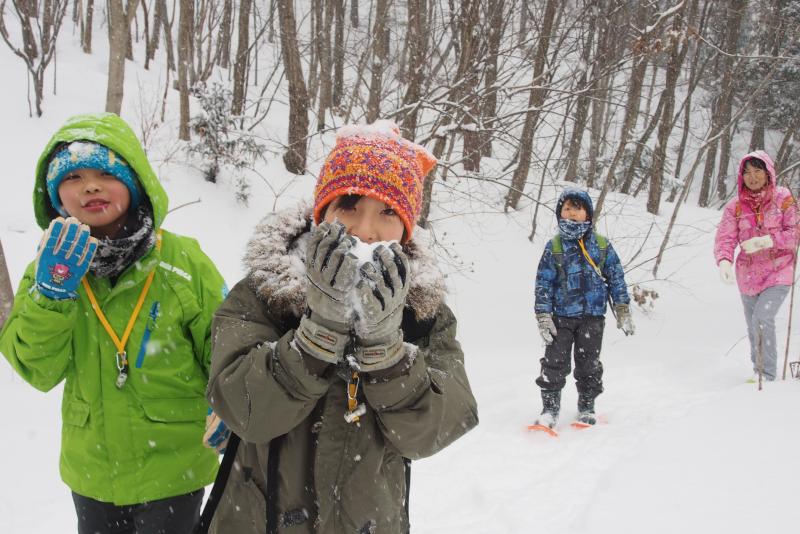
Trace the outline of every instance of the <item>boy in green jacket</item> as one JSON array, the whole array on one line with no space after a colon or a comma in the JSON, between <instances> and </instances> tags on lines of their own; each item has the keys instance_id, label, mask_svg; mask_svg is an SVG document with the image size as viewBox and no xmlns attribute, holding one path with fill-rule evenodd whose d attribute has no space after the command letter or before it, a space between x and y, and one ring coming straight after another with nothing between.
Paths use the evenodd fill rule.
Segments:
<instances>
[{"instance_id":1,"label":"boy in green jacket","mask_svg":"<svg viewBox=\"0 0 800 534\"><path fill-rule=\"evenodd\" d=\"M33 206L38 224L46 230L35 260L25 271L11 314L0 335L0 349L19 375L36 388L46 392L65 380L62 405L61 477L72 491L77 513L79 533L138 532L189 532L198 518L204 486L213 481L219 464L215 453L201 444L207 407L204 396L210 362L210 325L213 314L226 293L223 279L195 240L160 229L167 210L167 198L134 132L114 113L74 116L50 139L36 166Z\"/></svg>"}]
</instances>

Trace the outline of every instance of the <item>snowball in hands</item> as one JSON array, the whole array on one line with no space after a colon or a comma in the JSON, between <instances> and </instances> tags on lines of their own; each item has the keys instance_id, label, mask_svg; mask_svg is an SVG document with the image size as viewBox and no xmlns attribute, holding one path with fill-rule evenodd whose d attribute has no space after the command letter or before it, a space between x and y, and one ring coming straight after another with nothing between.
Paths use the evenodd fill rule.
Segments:
<instances>
[{"instance_id":1,"label":"snowball in hands","mask_svg":"<svg viewBox=\"0 0 800 534\"><path fill-rule=\"evenodd\" d=\"M727 284L731 284L734 282L735 278L731 262L727 260L722 260L719 264L719 274L722 281Z\"/></svg>"},{"instance_id":2,"label":"snowball in hands","mask_svg":"<svg viewBox=\"0 0 800 534\"><path fill-rule=\"evenodd\" d=\"M768 235L762 236L754 237L744 241L740 244L741 248L747 253L751 254L761 250L771 248L773 247L773 243L772 238Z\"/></svg>"}]
</instances>

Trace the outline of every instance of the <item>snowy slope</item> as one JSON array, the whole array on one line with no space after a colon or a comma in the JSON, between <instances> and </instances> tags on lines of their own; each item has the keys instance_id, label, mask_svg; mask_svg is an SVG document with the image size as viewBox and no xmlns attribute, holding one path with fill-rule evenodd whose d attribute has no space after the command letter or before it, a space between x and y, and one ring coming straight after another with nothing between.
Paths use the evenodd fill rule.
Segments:
<instances>
[{"instance_id":1,"label":"snowy slope","mask_svg":"<svg viewBox=\"0 0 800 534\"><path fill-rule=\"evenodd\" d=\"M710 252L719 212L687 207L681 217L675 246L668 253L658 281L650 281L649 265L628 272L629 283L639 282L659 292L653 311L634 310L637 335L627 338L617 331L609 314L603 352L606 391L598 400L598 409L609 422L585 432L566 431L557 439L524 431L541 408L535 383L542 349L533 318L533 282L539 255L555 227L551 212L543 208L535 241L529 243L531 205L507 217L496 202L499 192L474 186L472 198L450 193L455 184L439 187L435 229L448 278L469 374L479 405L481 424L439 456L414 463L410 517L416 533L522 533L715 532L796 532L796 480L800 458L794 451L800 440L800 419L797 414L800 380L769 384L762 393L743 383L750 372L741 306L736 290L719 282ZM63 46L59 52L59 95L47 94L43 118L28 119L22 65L7 49L0 48L0 66L9 73L0 106L6 125L0 133L6 167L0 204L0 235L15 283L32 257L41 232L34 223L31 202L32 170L40 148L69 114L103 109L106 67L101 53L85 57L76 46ZM26 385L3 360L0 364L0 402L4 407L5 438L0 449L0 514L3 532L32 534L74 531L74 514L69 493L58 477L61 388L43 394ZM197 238L231 285L242 277L240 259L255 222L273 208L310 196L313 176L292 179L276 155L258 169L276 190L290 184L279 199L256 178L249 209L237 205L228 186L204 184L197 169L181 164L182 154L171 154L176 120L171 114L149 151L174 206L202 199L169 215L165 227ZM672 207L665 203L661 217L649 216L640 201L614 197L599 230L610 237L625 263L635 256L653 222L652 237L632 265L653 256ZM129 62L124 115L138 132L145 101L159 92L159 73L142 71ZM571 379L564 393L564 418L570 418L577 397ZM779 345L784 346L788 306L778 316ZM284 116L279 108L271 127L282 136ZM545 199L551 208L558 188L549 187ZM325 150L315 138L311 151L317 157ZM800 338L791 343L793 360L800 352Z\"/></svg>"}]
</instances>

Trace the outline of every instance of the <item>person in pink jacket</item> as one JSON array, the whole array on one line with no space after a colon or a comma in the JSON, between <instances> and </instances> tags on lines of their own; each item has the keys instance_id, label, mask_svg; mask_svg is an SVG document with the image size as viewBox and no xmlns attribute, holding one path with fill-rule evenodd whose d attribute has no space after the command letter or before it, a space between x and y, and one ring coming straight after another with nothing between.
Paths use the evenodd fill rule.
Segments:
<instances>
[{"instance_id":1,"label":"person in pink jacket","mask_svg":"<svg viewBox=\"0 0 800 534\"><path fill-rule=\"evenodd\" d=\"M735 277L741 294L748 330L754 372L770 382L776 378L777 350L775 330L775 317L793 282L795 258L798 244L798 213L793 197L788 189L777 185L773 161L766 152L758 150L748 154L741 159L738 169L738 195L726 204L716 235L714 252L722 280L733 284L734 276L732 264L736 247L741 247L736 260Z\"/></svg>"}]
</instances>

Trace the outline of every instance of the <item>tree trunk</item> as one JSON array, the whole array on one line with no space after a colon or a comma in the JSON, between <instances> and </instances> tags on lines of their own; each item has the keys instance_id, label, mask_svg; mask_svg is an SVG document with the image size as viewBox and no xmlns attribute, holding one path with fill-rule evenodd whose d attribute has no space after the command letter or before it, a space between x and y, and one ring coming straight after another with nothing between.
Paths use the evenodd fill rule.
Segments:
<instances>
[{"instance_id":1,"label":"tree trunk","mask_svg":"<svg viewBox=\"0 0 800 534\"><path fill-rule=\"evenodd\" d=\"M598 8L598 0L591 0L586 7L588 12L587 19L587 28L583 36L585 40L581 58L583 66L576 86L577 100L575 108L574 124L569 144L567 150L565 180L570 181L577 181L578 173L578 161L582 145L582 141L587 122L590 99L586 92L589 86L588 79L588 71L595 37Z\"/></svg>"},{"instance_id":2,"label":"tree trunk","mask_svg":"<svg viewBox=\"0 0 800 534\"><path fill-rule=\"evenodd\" d=\"M459 67L459 71L463 73L463 83L459 83L459 97L457 101L462 109L461 113L462 117L463 154L462 163L464 170L468 172L479 172L482 154L481 145L481 131L482 125L475 121L481 114L481 102L476 93L479 80L479 71L482 61L480 57L482 52L480 44L480 32L478 28L480 21L480 2L473 0L462 0L461 5L461 15L459 19L460 53L460 62L464 65Z\"/></svg>"},{"instance_id":3,"label":"tree trunk","mask_svg":"<svg viewBox=\"0 0 800 534\"><path fill-rule=\"evenodd\" d=\"M164 15L163 11L164 7L163 1L159 0L155 0L154 11L152 20L153 24L153 29L150 38L150 43L148 49L150 54L148 59L152 61L159 46L161 35L161 31L163 23L162 18Z\"/></svg>"},{"instance_id":4,"label":"tree trunk","mask_svg":"<svg viewBox=\"0 0 800 534\"><path fill-rule=\"evenodd\" d=\"M288 171L298 175L305 173L308 129L309 122L308 117L309 102L304 80L296 33L296 24L292 0L278 0L281 44L282 53L288 85L289 95L289 125L287 150L283 157L284 163Z\"/></svg>"},{"instance_id":5,"label":"tree trunk","mask_svg":"<svg viewBox=\"0 0 800 534\"><path fill-rule=\"evenodd\" d=\"M544 72L552 29L553 22L555 18L557 4L560 4L555 0L547 0L545 6L539 35L536 55L534 59L534 69L526 115L521 136L518 162L512 179L512 183L505 200L505 210L516 209L526 184L533 150L534 136L540 113L540 108L546 98L547 92L546 88L539 87Z\"/></svg>"},{"instance_id":6,"label":"tree trunk","mask_svg":"<svg viewBox=\"0 0 800 534\"><path fill-rule=\"evenodd\" d=\"M345 15L344 0L333 0L334 7L335 25L333 52L333 73L332 106L337 109L342 105L342 101L344 92L344 62L345 52L344 35ZM412 2L416 0L408 0Z\"/></svg>"},{"instance_id":7,"label":"tree trunk","mask_svg":"<svg viewBox=\"0 0 800 534\"><path fill-rule=\"evenodd\" d=\"M658 215L661 199L663 178L669 140L674 124L673 115L674 111L675 91L681 68L688 49L688 45L681 46L677 38L673 38L666 73L665 86L660 98L664 101L658 132L657 143L653 158L653 169L650 182L647 206L647 212ZM672 35L677 36L682 35L684 31L684 11L682 8L674 17ZM688 20L693 21L697 7L697 0L693 0L689 9Z\"/></svg>"},{"instance_id":8,"label":"tree trunk","mask_svg":"<svg viewBox=\"0 0 800 534\"><path fill-rule=\"evenodd\" d=\"M220 28L217 58L216 64L224 69L228 69L230 62L230 57L233 17L233 0L225 0L222 19Z\"/></svg>"},{"instance_id":9,"label":"tree trunk","mask_svg":"<svg viewBox=\"0 0 800 534\"><path fill-rule=\"evenodd\" d=\"M354 28L358 28L359 24L359 5L358 0L350 0L350 23Z\"/></svg>"},{"instance_id":10,"label":"tree trunk","mask_svg":"<svg viewBox=\"0 0 800 534\"><path fill-rule=\"evenodd\" d=\"M728 122L731 114L733 91L732 85L734 77L733 66L734 59L732 55L736 52L743 12L746 5L746 0L731 0L727 8L724 49L725 53L722 58L721 71L720 91L714 102L710 137L717 139L717 135ZM717 152L718 142L714 141L707 151L707 159L704 169L698 204L703 207L709 206L711 188ZM728 137L727 144L723 143L720 147L720 169L724 172L728 165L727 159L730 148L730 142ZM726 187L724 175L720 174L718 178L717 191L721 198L725 198Z\"/></svg>"},{"instance_id":11,"label":"tree trunk","mask_svg":"<svg viewBox=\"0 0 800 534\"><path fill-rule=\"evenodd\" d=\"M318 103L318 114L317 131L321 132L325 130L327 111L332 107L332 69L331 36L331 29L333 21L336 0L326 0L325 10L322 28L318 35L320 39L319 53L320 67L320 93Z\"/></svg>"},{"instance_id":12,"label":"tree trunk","mask_svg":"<svg viewBox=\"0 0 800 534\"><path fill-rule=\"evenodd\" d=\"M232 98L231 113L236 116L241 115L243 111L246 94L246 83L247 71L249 63L249 51L250 47L249 34L249 21L252 4L252 0L241 0L240 9L238 20L238 37L237 50L234 67L234 86ZM281 0L282 4L286 0Z\"/></svg>"},{"instance_id":13,"label":"tree trunk","mask_svg":"<svg viewBox=\"0 0 800 534\"><path fill-rule=\"evenodd\" d=\"M367 106L366 119L368 123L372 123L379 118L382 93L383 72L386 66L388 51L385 46L386 42L386 25L388 14L388 0L377 0L376 5L376 14L373 29L373 51L371 69L371 79Z\"/></svg>"},{"instance_id":14,"label":"tree trunk","mask_svg":"<svg viewBox=\"0 0 800 534\"><path fill-rule=\"evenodd\" d=\"M133 61L133 51L131 31L131 25L135 18L135 13L139 0L127 0L127 5L125 11L125 20L126 46L125 57L129 60Z\"/></svg>"},{"instance_id":15,"label":"tree trunk","mask_svg":"<svg viewBox=\"0 0 800 534\"><path fill-rule=\"evenodd\" d=\"M484 129L481 135L481 155L485 157L492 157L492 145L496 121L497 97L498 58L504 30L505 4L504 0L492 0L489 5L487 15L488 25L486 38L488 49L484 70L484 80L485 94L483 98L481 113Z\"/></svg>"},{"instance_id":16,"label":"tree trunk","mask_svg":"<svg viewBox=\"0 0 800 534\"><path fill-rule=\"evenodd\" d=\"M81 39L82 49L86 54L91 54L92 50L92 38L93 24L94 4L94 0L87 0L86 9L84 28Z\"/></svg>"},{"instance_id":17,"label":"tree trunk","mask_svg":"<svg viewBox=\"0 0 800 534\"><path fill-rule=\"evenodd\" d=\"M408 34L409 58L408 81L403 101L403 112L400 120L400 124L404 138L415 139L419 112L418 104L421 97L423 85L425 81L427 45L427 27L426 23L427 5L427 0L408 0Z\"/></svg>"},{"instance_id":18,"label":"tree trunk","mask_svg":"<svg viewBox=\"0 0 800 534\"><path fill-rule=\"evenodd\" d=\"M14 293L1 241L0 243L0 328L1 330L12 309L14 300Z\"/></svg>"},{"instance_id":19,"label":"tree trunk","mask_svg":"<svg viewBox=\"0 0 800 534\"><path fill-rule=\"evenodd\" d=\"M180 100L179 139L186 141L190 141L189 120L190 111L189 108L189 68L190 58L189 49L191 45L191 35L193 28L193 16L191 3L195 0L179 0L178 52L178 81Z\"/></svg>"},{"instance_id":20,"label":"tree trunk","mask_svg":"<svg viewBox=\"0 0 800 534\"><path fill-rule=\"evenodd\" d=\"M124 9L123 0L108 0L109 16L108 33L109 43L109 58L106 102L105 111L120 114L124 93L125 60L128 44L128 30L126 26L127 20Z\"/></svg>"}]
</instances>

